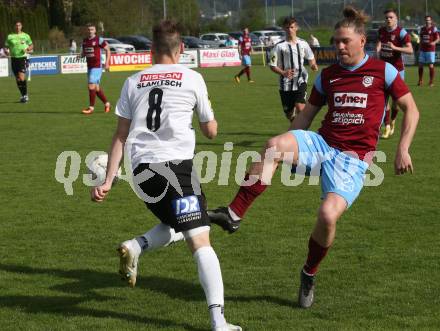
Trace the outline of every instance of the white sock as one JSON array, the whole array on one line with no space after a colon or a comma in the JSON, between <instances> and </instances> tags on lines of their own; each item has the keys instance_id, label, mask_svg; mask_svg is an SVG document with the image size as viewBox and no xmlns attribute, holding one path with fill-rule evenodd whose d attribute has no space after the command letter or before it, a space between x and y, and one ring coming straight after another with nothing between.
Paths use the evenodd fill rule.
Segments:
<instances>
[{"instance_id":1,"label":"white sock","mask_svg":"<svg viewBox=\"0 0 440 331\"><path fill-rule=\"evenodd\" d=\"M229 214L234 221L238 221L242 219L229 207L228 206L228 210Z\"/></svg>"},{"instance_id":2,"label":"white sock","mask_svg":"<svg viewBox=\"0 0 440 331\"><path fill-rule=\"evenodd\" d=\"M208 306L210 308L211 324L212 328L224 326L226 323L223 313L224 299L223 283L219 261L215 252L211 246L205 246L198 249L193 255L193 256L197 263L200 282L204 290Z\"/></svg>"},{"instance_id":3,"label":"white sock","mask_svg":"<svg viewBox=\"0 0 440 331\"><path fill-rule=\"evenodd\" d=\"M142 252L147 251L153 250L158 248L165 247L173 243L184 239L182 232L176 233L170 226L160 223L144 234L136 238L136 239L140 246L142 250Z\"/></svg>"}]
</instances>

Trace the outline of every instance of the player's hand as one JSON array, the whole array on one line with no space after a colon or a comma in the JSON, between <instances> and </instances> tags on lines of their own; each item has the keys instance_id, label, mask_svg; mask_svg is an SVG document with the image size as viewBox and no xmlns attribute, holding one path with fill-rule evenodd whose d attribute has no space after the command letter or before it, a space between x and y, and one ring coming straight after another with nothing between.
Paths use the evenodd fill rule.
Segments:
<instances>
[{"instance_id":1,"label":"player's hand","mask_svg":"<svg viewBox=\"0 0 440 331\"><path fill-rule=\"evenodd\" d=\"M399 149L398 150L396 156L394 165L395 167L395 174L397 175L401 175L406 173L407 172L411 172L412 175L413 171L413 167L411 158L408 152L409 151L403 151Z\"/></svg>"},{"instance_id":2,"label":"player's hand","mask_svg":"<svg viewBox=\"0 0 440 331\"><path fill-rule=\"evenodd\" d=\"M105 66L105 70L108 71L110 67L109 63L106 63Z\"/></svg>"},{"instance_id":3,"label":"player's hand","mask_svg":"<svg viewBox=\"0 0 440 331\"><path fill-rule=\"evenodd\" d=\"M105 198L107 194L110 190L113 184L105 182L103 185L95 187L91 189L91 197L92 201L97 202L102 202Z\"/></svg>"},{"instance_id":4,"label":"player's hand","mask_svg":"<svg viewBox=\"0 0 440 331\"><path fill-rule=\"evenodd\" d=\"M397 47L391 42L389 42L388 41L387 46L393 50Z\"/></svg>"},{"instance_id":5,"label":"player's hand","mask_svg":"<svg viewBox=\"0 0 440 331\"><path fill-rule=\"evenodd\" d=\"M283 76L289 79L292 79L293 77L293 70L291 69L287 69L289 70L285 70L283 73Z\"/></svg>"},{"instance_id":6,"label":"player's hand","mask_svg":"<svg viewBox=\"0 0 440 331\"><path fill-rule=\"evenodd\" d=\"M316 64L315 64L311 65L312 72L313 71L318 71L318 65Z\"/></svg>"}]
</instances>

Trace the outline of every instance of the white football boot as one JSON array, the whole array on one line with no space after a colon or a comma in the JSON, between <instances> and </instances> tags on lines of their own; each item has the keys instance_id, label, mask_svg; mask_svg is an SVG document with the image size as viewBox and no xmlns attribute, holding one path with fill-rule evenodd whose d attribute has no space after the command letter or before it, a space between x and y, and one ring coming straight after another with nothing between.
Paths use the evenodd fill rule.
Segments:
<instances>
[{"instance_id":1,"label":"white football boot","mask_svg":"<svg viewBox=\"0 0 440 331\"><path fill-rule=\"evenodd\" d=\"M231 324L227 323L227 324L221 327L217 327L212 329L212 331L242 331L242 328L239 326L238 326Z\"/></svg>"},{"instance_id":2,"label":"white football boot","mask_svg":"<svg viewBox=\"0 0 440 331\"><path fill-rule=\"evenodd\" d=\"M134 287L136 283L136 280L138 268L138 261L141 251L138 243L135 238L121 243L117 250L120 258L120 265L119 272L123 281L125 279L130 287Z\"/></svg>"}]
</instances>

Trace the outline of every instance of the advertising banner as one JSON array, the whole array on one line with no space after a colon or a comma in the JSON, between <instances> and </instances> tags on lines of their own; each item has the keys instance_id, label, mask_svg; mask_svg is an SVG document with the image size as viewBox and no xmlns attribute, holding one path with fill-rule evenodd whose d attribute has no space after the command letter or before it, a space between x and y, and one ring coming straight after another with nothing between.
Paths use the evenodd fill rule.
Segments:
<instances>
[{"instance_id":1,"label":"advertising banner","mask_svg":"<svg viewBox=\"0 0 440 331\"><path fill-rule=\"evenodd\" d=\"M241 62L238 51L237 49L204 49L199 51L200 57L200 67L213 67L234 66L240 66Z\"/></svg>"},{"instance_id":2,"label":"advertising banner","mask_svg":"<svg viewBox=\"0 0 440 331\"><path fill-rule=\"evenodd\" d=\"M80 73L86 73L87 71L87 66L86 59L85 57L81 57L78 55L69 55L65 56L61 56L60 59L61 74Z\"/></svg>"},{"instance_id":3,"label":"advertising banner","mask_svg":"<svg viewBox=\"0 0 440 331\"><path fill-rule=\"evenodd\" d=\"M8 58L0 58L0 77L7 77L9 74L9 67Z\"/></svg>"},{"instance_id":4,"label":"advertising banner","mask_svg":"<svg viewBox=\"0 0 440 331\"><path fill-rule=\"evenodd\" d=\"M190 68L198 67L198 55L197 50L189 50L185 51L180 55L179 64L185 65L186 66Z\"/></svg>"},{"instance_id":5,"label":"advertising banner","mask_svg":"<svg viewBox=\"0 0 440 331\"><path fill-rule=\"evenodd\" d=\"M138 53L115 54L111 54L110 65L110 71L139 71L144 69L152 65L152 59L151 52L142 52Z\"/></svg>"},{"instance_id":6,"label":"advertising banner","mask_svg":"<svg viewBox=\"0 0 440 331\"><path fill-rule=\"evenodd\" d=\"M29 60L29 67L32 73L32 75L51 75L58 74L59 72L58 56L32 56Z\"/></svg>"}]
</instances>

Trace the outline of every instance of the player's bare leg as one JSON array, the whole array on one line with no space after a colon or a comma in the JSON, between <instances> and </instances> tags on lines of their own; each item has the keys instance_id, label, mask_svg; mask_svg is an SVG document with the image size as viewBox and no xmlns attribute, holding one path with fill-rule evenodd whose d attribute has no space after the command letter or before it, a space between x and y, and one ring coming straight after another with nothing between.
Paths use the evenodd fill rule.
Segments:
<instances>
[{"instance_id":1,"label":"player's bare leg","mask_svg":"<svg viewBox=\"0 0 440 331\"><path fill-rule=\"evenodd\" d=\"M418 84L416 85L421 86L423 85L423 70L424 72L423 64L420 64L418 68L418 77L419 75Z\"/></svg>"},{"instance_id":2,"label":"player's bare leg","mask_svg":"<svg viewBox=\"0 0 440 331\"><path fill-rule=\"evenodd\" d=\"M245 177L245 181L241 185L237 194L231 203L228 207L220 207L214 210L208 211L211 222L217 224L230 233L232 233L238 230L240 222L247 210L258 196L263 193L267 186L270 185L273 175L278 166L279 162L284 160L296 165L298 158L298 145L295 137L292 133L288 132L269 139L265 147L260 153L260 161L252 163L251 167Z\"/></svg>"},{"instance_id":3,"label":"player's bare leg","mask_svg":"<svg viewBox=\"0 0 440 331\"><path fill-rule=\"evenodd\" d=\"M300 285L298 297L298 303L300 307L305 308L311 307L314 301L315 278L319 265L326 255L334 240L336 231L336 225L337 221L345 211L347 205L345 199L335 193L328 193L320 207L316 224L309 240L308 249L308 256L306 262L301 271L300 278Z\"/></svg>"},{"instance_id":4,"label":"player's bare leg","mask_svg":"<svg viewBox=\"0 0 440 331\"><path fill-rule=\"evenodd\" d=\"M435 71L434 64L429 64L429 70L430 76L429 87L433 87L434 85L434 81Z\"/></svg>"},{"instance_id":5,"label":"player's bare leg","mask_svg":"<svg viewBox=\"0 0 440 331\"><path fill-rule=\"evenodd\" d=\"M89 83L88 85L89 97L89 107L86 108L82 110L82 113L86 115L89 115L93 113L96 99L96 92L97 86L98 85Z\"/></svg>"},{"instance_id":6,"label":"player's bare leg","mask_svg":"<svg viewBox=\"0 0 440 331\"><path fill-rule=\"evenodd\" d=\"M391 108L391 120L390 127L389 136L392 136L394 133L395 129L395 125L397 116L399 109L396 103L394 102L393 101Z\"/></svg>"},{"instance_id":7,"label":"player's bare leg","mask_svg":"<svg viewBox=\"0 0 440 331\"><path fill-rule=\"evenodd\" d=\"M185 231L184 235L189 248L193 255L198 267L199 279L204 290L211 319L211 326L213 331L242 331L241 327L227 323L224 316L224 294L223 283L219 261L214 250L210 245L209 232L209 226L194 229L189 231Z\"/></svg>"}]
</instances>

